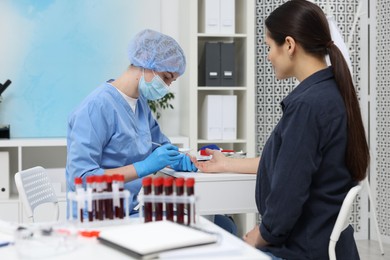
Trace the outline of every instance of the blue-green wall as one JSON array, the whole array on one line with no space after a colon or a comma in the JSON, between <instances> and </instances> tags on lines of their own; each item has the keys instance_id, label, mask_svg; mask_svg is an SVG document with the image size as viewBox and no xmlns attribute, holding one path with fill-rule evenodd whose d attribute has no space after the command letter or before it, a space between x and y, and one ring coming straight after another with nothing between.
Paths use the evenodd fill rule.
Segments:
<instances>
[{"instance_id":1,"label":"blue-green wall","mask_svg":"<svg viewBox=\"0 0 390 260\"><path fill-rule=\"evenodd\" d=\"M128 66L127 53L127 45L132 36L141 29L148 27L155 27L159 22L159 17L154 14L145 14L142 10L149 1L125 0L0 0L0 83L4 83L7 79L11 79L12 83L2 96L3 100L0 104L0 124L11 124L11 137L65 137L67 117L82 99L103 81L119 76Z\"/></svg>"}]
</instances>

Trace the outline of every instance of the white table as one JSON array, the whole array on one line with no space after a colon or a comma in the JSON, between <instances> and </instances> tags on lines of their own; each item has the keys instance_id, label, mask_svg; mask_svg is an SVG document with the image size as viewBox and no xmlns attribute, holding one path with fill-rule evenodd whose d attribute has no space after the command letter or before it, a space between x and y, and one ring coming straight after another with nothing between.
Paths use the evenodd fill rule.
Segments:
<instances>
[{"instance_id":1,"label":"white table","mask_svg":"<svg viewBox=\"0 0 390 260\"><path fill-rule=\"evenodd\" d=\"M204 218L201 217L197 227L210 231L219 233L221 235L221 239L218 244L205 246L201 246L194 248L182 249L173 251L169 254L160 256L164 259L240 259L244 260L253 259L270 259L267 255L243 242L240 238L234 236ZM102 244L94 238L79 238L77 240L77 248L71 251L49 257L46 259L70 259L74 260L97 259L113 259L117 260L126 259L134 259L129 256L108 246ZM0 259L14 260L19 258L16 246L12 245L10 246L0 247ZM93 228L98 230L100 228ZM0 232L0 239L2 238Z\"/></svg>"},{"instance_id":2,"label":"white table","mask_svg":"<svg viewBox=\"0 0 390 260\"><path fill-rule=\"evenodd\" d=\"M239 228L239 234L242 235L251 230L257 222L257 215L258 211L255 202L255 196L256 174L226 173L213 173L187 172L176 172L169 168L165 168L159 172L170 176L187 178L191 177L195 178L194 192L198 199L196 203L196 208L197 214L202 215L229 214L240 214L235 220L237 225Z\"/></svg>"},{"instance_id":3,"label":"white table","mask_svg":"<svg viewBox=\"0 0 390 260\"><path fill-rule=\"evenodd\" d=\"M255 202L255 190L256 174L220 173L213 174L209 173L177 172L168 168L164 168L161 172L169 176L187 178L191 177L195 178L195 194L198 199L196 208L199 215L220 214L256 213L258 212Z\"/></svg>"}]
</instances>

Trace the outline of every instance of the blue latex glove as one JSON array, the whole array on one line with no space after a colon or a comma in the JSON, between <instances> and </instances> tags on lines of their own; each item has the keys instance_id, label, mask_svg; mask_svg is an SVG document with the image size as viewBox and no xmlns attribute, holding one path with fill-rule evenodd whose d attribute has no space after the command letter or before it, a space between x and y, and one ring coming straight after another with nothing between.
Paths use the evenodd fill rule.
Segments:
<instances>
[{"instance_id":1,"label":"blue latex glove","mask_svg":"<svg viewBox=\"0 0 390 260\"><path fill-rule=\"evenodd\" d=\"M167 166L172 164L179 160L183 154L179 153L177 147L171 144L165 144L155 149L147 158L142 161L137 162L133 164L137 173L138 177L143 177L156 172Z\"/></svg>"},{"instance_id":2,"label":"blue latex glove","mask_svg":"<svg viewBox=\"0 0 390 260\"><path fill-rule=\"evenodd\" d=\"M172 168L176 171L195 172L198 170L195 166L190 159L190 157L184 154L181 154L181 158L177 161L175 163L171 164L171 168Z\"/></svg>"}]
</instances>

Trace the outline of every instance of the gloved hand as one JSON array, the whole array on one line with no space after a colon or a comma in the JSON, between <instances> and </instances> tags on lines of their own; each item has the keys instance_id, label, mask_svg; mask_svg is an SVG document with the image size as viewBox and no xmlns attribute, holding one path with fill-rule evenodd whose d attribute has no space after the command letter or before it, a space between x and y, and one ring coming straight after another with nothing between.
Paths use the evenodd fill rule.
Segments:
<instances>
[{"instance_id":1,"label":"gloved hand","mask_svg":"<svg viewBox=\"0 0 390 260\"><path fill-rule=\"evenodd\" d=\"M179 160L182 154L178 152L178 148L171 144L165 144L155 149L147 158L142 161L137 162L133 164L137 173L138 177L143 177L155 172Z\"/></svg>"},{"instance_id":2,"label":"gloved hand","mask_svg":"<svg viewBox=\"0 0 390 260\"><path fill-rule=\"evenodd\" d=\"M192 162L189 156L188 156L184 154L180 154L181 156L181 158L171 165L172 169L173 169L176 171L191 171L195 172L198 170Z\"/></svg>"}]
</instances>

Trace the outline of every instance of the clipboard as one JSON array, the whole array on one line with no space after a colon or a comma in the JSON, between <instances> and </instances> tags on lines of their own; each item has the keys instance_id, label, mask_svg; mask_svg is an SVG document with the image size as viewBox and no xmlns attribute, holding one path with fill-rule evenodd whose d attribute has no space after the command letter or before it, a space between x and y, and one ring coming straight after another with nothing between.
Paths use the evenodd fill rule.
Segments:
<instances>
[{"instance_id":1,"label":"clipboard","mask_svg":"<svg viewBox=\"0 0 390 260\"><path fill-rule=\"evenodd\" d=\"M126 226L119 226L106 229L101 231L99 235L98 240L103 244L113 248L138 259L152 259L158 257L159 253L167 252L172 250L198 246L215 243L219 240L217 235L183 225L168 221L158 221L154 222L133 224Z\"/></svg>"}]
</instances>

